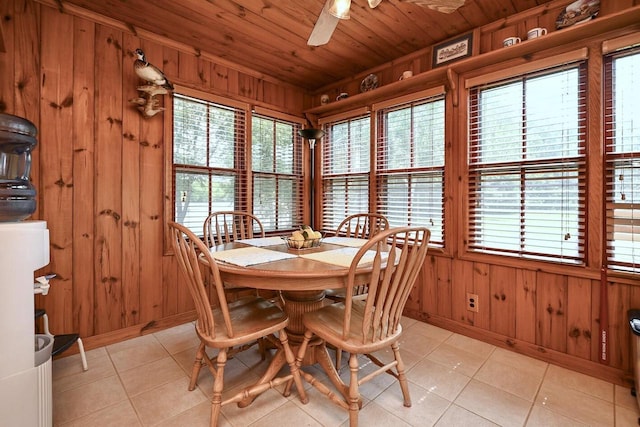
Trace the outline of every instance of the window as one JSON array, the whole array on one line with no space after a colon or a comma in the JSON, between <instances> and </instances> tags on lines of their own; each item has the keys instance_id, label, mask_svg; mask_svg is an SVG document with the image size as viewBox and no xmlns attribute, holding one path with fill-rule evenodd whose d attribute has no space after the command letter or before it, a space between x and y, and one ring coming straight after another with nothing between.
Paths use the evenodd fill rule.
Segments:
<instances>
[{"instance_id":1,"label":"window","mask_svg":"<svg viewBox=\"0 0 640 427\"><path fill-rule=\"evenodd\" d=\"M176 222L183 224L196 233L201 234L204 220L213 211L246 211L254 214L260 219L266 231L289 230L302 223L303 207L303 143L299 133L301 119L256 107L257 112L252 114L250 125L247 121L249 105L222 99L205 100L177 93L173 99L173 164L174 216ZM251 142L250 152L247 143L249 135ZM186 89L186 93L194 92Z\"/></svg>"},{"instance_id":2,"label":"window","mask_svg":"<svg viewBox=\"0 0 640 427\"><path fill-rule=\"evenodd\" d=\"M339 224L346 216L357 213L370 211L369 202L370 144L370 115L366 114L358 117L332 122L325 125L325 135L322 140L322 178L323 196L322 203L323 229L335 230Z\"/></svg>"},{"instance_id":3,"label":"window","mask_svg":"<svg viewBox=\"0 0 640 427\"><path fill-rule=\"evenodd\" d=\"M242 109L176 94L173 98L173 171L175 206L174 217L176 222L184 225L197 234L201 234L203 222L210 212L220 210L247 210L247 201L241 188L246 188L246 180L244 151L246 111Z\"/></svg>"},{"instance_id":4,"label":"window","mask_svg":"<svg viewBox=\"0 0 640 427\"><path fill-rule=\"evenodd\" d=\"M253 210L255 215L260 218L266 231L293 229L303 223L303 199L302 152L303 142L297 131L302 127L299 123L289 122L264 115L254 114L252 118L252 144Z\"/></svg>"},{"instance_id":5,"label":"window","mask_svg":"<svg viewBox=\"0 0 640 427\"><path fill-rule=\"evenodd\" d=\"M614 53L605 57L604 66L605 94L604 98L605 114L605 159L607 263L609 269L631 273L640 273L640 99L635 90L629 90L640 86L640 47Z\"/></svg>"},{"instance_id":6,"label":"window","mask_svg":"<svg viewBox=\"0 0 640 427\"><path fill-rule=\"evenodd\" d=\"M469 134L469 248L473 251L576 264L584 263L585 209L585 177L586 65L581 62L540 72L528 74L496 83L472 87L470 91Z\"/></svg>"},{"instance_id":7,"label":"window","mask_svg":"<svg viewBox=\"0 0 640 427\"><path fill-rule=\"evenodd\" d=\"M444 241L444 138L445 110L444 95L380 109L377 114L379 130L381 129L376 152L377 199L378 211L389 219L391 226L422 225L429 227L431 231L430 245L443 247Z\"/></svg>"}]
</instances>

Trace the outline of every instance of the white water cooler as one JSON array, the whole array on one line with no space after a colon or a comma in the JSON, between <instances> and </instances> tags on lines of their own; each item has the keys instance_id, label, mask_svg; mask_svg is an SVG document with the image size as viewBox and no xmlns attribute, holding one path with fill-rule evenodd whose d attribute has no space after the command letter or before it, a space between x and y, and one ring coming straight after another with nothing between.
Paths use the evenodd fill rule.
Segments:
<instances>
[{"instance_id":1,"label":"white water cooler","mask_svg":"<svg viewBox=\"0 0 640 427\"><path fill-rule=\"evenodd\" d=\"M45 427L52 425L51 389L51 371L50 342L40 334L36 338L34 314L34 271L49 264L49 232L44 221L21 221L19 222L0 222L0 336L2 340L0 351L0 424L4 426Z\"/></svg>"}]
</instances>

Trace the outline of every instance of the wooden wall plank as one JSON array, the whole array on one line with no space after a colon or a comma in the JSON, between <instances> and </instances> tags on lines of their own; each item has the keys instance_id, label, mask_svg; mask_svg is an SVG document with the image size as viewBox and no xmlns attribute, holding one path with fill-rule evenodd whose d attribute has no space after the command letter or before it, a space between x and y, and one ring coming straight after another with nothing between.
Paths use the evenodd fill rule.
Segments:
<instances>
[{"instance_id":1,"label":"wooden wall plank","mask_svg":"<svg viewBox=\"0 0 640 427\"><path fill-rule=\"evenodd\" d=\"M212 66L211 75L211 79L210 88L218 90L224 92L228 92L229 88L228 75L229 70L226 66L214 63Z\"/></svg>"},{"instance_id":2,"label":"wooden wall plank","mask_svg":"<svg viewBox=\"0 0 640 427\"><path fill-rule=\"evenodd\" d=\"M536 272L529 270L519 269L516 273L516 329L516 333L515 337L520 340L535 344L536 334L536 302L537 298L536 285Z\"/></svg>"},{"instance_id":3,"label":"wooden wall plank","mask_svg":"<svg viewBox=\"0 0 640 427\"><path fill-rule=\"evenodd\" d=\"M630 358L630 353L628 352L630 341L630 327L627 318L627 313L630 308L632 291L635 287L621 285L617 283L609 284L608 302L609 300L609 355L607 365L616 367L631 366L629 362Z\"/></svg>"},{"instance_id":4,"label":"wooden wall plank","mask_svg":"<svg viewBox=\"0 0 640 427\"><path fill-rule=\"evenodd\" d=\"M84 337L94 335L94 297L95 279L93 270L95 237L94 230L94 214L95 154L94 150L95 138L94 94L95 46L95 23L74 17L73 89L74 93L73 114L73 242L73 281L74 331Z\"/></svg>"},{"instance_id":5,"label":"wooden wall plank","mask_svg":"<svg viewBox=\"0 0 640 427\"><path fill-rule=\"evenodd\" d=\"M514 268L494 265L490 267L490 306L491 330L509 337L516 337L516 271Z\"/></svg>"},{"instance_id":6,"label":"wooden wall plank","mask_svg":"<svg viewBox=\"0 0 640 427\"><path fill-rule=\"evenodd\" d=\"M200 85L206 88L210 88L211 77L211 73L212 65L210 61L201 57L198 57L197 65L198 71L198 80Z\"/></svg>"},{"instance_id":7,"label":"wooden wall plank","mask_svg":"<svg viewBox=\"0 0 640 427\"><path fill-rule=\"evenodd\" d=\"M591 330L591 294L590 289L593 281L589 279L569 277L567 285L567 353L579 357L586 359L590 359L591 353L591 337L595 335L596 339L598 335Z\"/></svg>"},{"instance_id":8,"label":"wooden wall plank","mask_svg":"<svg viewBox=\"0 0 640 427\"><path fill-rule=\"evenodd\" d=\"M537 325L536 344L559 351L566 352L566 326L567 322L566 318L567 302L566 304L567 292L567 277L549 273L538 272L536 278L537 300Z\"/></svg>"},{"instance_id":9,"label":"wooden wall plank","mask_svg":"<svg viewBox=\"0 0 640 427\"><path fill-rule=\"evenodd\" d=\"M39 57L38 53L40 48L38 36L39 7L29 0L18 0L16 4L14 19L15 25L15 48L18 53L15 64L15 78L13 82L15 86L15 101L14 114L32 121L39 128L40 124L39 115L39 98L40 94L39 67ZM33 171L32 178L34 182L38 182L38 169ZM38 162L38 153L34 151L32 162ZM3 25L8 21L3 19Z\"/></svg>"},{"instance_id":10,"label":"wooden wall plank","mask_svg":"<svg viewBox=\"0 0 640 427\"><path fill-rule=\"evenodd\" d=\"M601 348L600 341L600 296L600 281L592 280L591 297L592 305L590 309L591 311L591 329L592 333L591 346L591 355L590 359L593 361L599 361Z\"/></svg>"},{"instance_id":11,"label":"wooden wall plank","mask_svg":"<svg viewBox=\"0 0 640 427\"><path fill-rule=\"evenodd\" d=\"M122 288L122 191L122 147L123 143L122 118L123 101L122 96L122 33L100 25L96 29L96 116L96 145L95 149L96 179L95 195L96 237L95 260L94 265L96 277L95 302L95 330L98 334L112 331L123 327L124 312Z\"/></svg>"},{"instance_id":12,"label":"wooden wall plank","mask_svg":"<svg viewBox=\"0 0 640 427\"><path fill-rule=\"evenodd\" d=\"M473 274L473 289L468 291L478 295L478 312L473 314L473 324L482 329L490 329L491 325L491 296L490 273L490 267L488 264L480 263L474 263Z\"/></svg>"},{"instance_id":13,"label":"wooden wall plank","mask_svg":"<svg viewBox=\"0 0 640 427\"><path fill-rule=\"evenodd\" d=\"M191 84L199 84L200 80L198 74L198 62L197 58L192 55L187 54L179 51L178 58L178 76L181 81ZM153 61L148 55L147 60L153 63ZM158 62L159 58L155 61ZM161 67L160 65L157 66Z\"/></svg>"},{"instance_id":14,"label":"wooden wall plank","mask_svg":"<svg viewBox=\"0 0 640 427\"><path fill-rule=\"evenodd\" d=\"M162 281L163 229L163 199L162 184L164 180L163 167L163 113L156 114L156 116L140 121L140 161L138 167L140 171L140 236L141 240L140 263L140 281L147 285L142 287L140 296L141 308L140 321L146 322L162 318L162 286L158 286ZM144 41L143 47L153 58L157 58L162 64L163 52L163 47ZM170 102L170 96L166 95L162 99L163 104ZM170 137L165 140L171 144Z\"/></svg>"},{"instance_id":15,"label":"wooden wall plank","mask_svg":"<svg viewBox=\"0 0 640 427\"><path fill-rule=\"evenodd\" d=\"M437 300L437 315L451 318L452 308L452 296L451 263L451 259L444 257L436 257L436 269L437 267L436 275L437 283L436 281L437 290L436 294Z\"/></svg>"},{"instance_id":16,"label":"wooden wall plank","mask_svg":"<svg viewBox=\"0 0 640 427\"><path fill-rule=\"evenodd\" d=\"M14 102L15 96L14 90L15 86L15 73L14 60L19 56L14 45L14 38L15 28L14 11L15 1L4 1L0 2L0 16L4 17L2 23L6 53L0 53L0 75L4 77L0 79L0 113L5 113L17 115Z\"/></svg>"},{"instance_id":17,"label":"wooden wall plank","mask_svg":"<svg viewBox=\"0 0 640 427\"><path fill-rule=\"evenodd\" d=\"M457 321L469 324L473 324L472 312L467 310L466 299L467 288L472 289L473 283L473 263L468 261L454 260L452 262L451 281L452 285L451 296L451 318Z\"/></svg>"},{"instance_id":18,"label":"wooden wall plank","mask_svg":"<svg viewBox=\"0 0 640 427\"><path fill-rule=\"evenodd\" d=\"M39 131L40 138L41 212L49 230L51 261L48 268L56 274L46 300L46 308L49 313L50 329L58 334L73 330L73 297L72 293L73 275L72 215L73 201L73 150L71 129L73 122L72 112L73 100L73 60L60 61L60 57L69 59L73 57L73 32L67 30L73 27L73 18L68 15L62 15L48 8L43 10L41 29L47 36L42 39L41 52L41 98L40 109L41 123Z\"/></svg>"},{"instance_id":19,"label":"wooden wall plank","mask_svg":"<svg viewBox=\"0 0 640 427\"><path fill-rule=\"evenodd\" d=\"M10 104L12 109L7 112L31 121L39 131L41 126L40 119L40 31L38 27L40 16L40 7L28 0L20 0L15 2L13 12L3 16L3 24L6 30L13 30L11 35L6 33L7 46L11 46L11 51L0 55L0 57L7 56L7 60L13 60L13 66L7 64L7 73L6 92L2 91L0 95L0 112ZM29 219L43 219L42 212L42 197L43 185L39 168L42 139L37 135L38 145L31 153L31 168L30 179L36 190L37 201L36 210ZM48 266L38 271L38 276L50 273ZM8 5L12 2L1 2ZM42 303L39 297L38 304ZM2 103L8 103L3 107ZM4 75L0 71L0 76Z\"/></svg>"},{"instance_id":20,"label":"wooden wall plank","mask_svg":"<svg viewBox=\"0 0 640 427\"><path fill-rule=\"evenodd\" d=\"M134 105L127 101L136 98L140 95L136 88L141 83L134 70L133 64L137 57L134 51L142 45L138 38L125 34L123 38L122 60L123 104L122 119L123 138L122 147L122 181L121 185L122 199L122 277L124 326L132 326L140 323L141 299L141 236L140 200L141 196L140 143L140 131L142 116Z\"/></svg>"},{"instance_id":21,"label":"wooden wall plank","mask_svg":"<svg viewBox=\"0 0 640 427\"><path fill-rule=\"evenodd\" d=\"M427 313L437 314L438 310L437 303L437 257L431 255L427 255L426 260L426 274L425 283L429 284L429 286L423 286L421 295L422 303L421 310Z\"/></svg>"}]
</instances>

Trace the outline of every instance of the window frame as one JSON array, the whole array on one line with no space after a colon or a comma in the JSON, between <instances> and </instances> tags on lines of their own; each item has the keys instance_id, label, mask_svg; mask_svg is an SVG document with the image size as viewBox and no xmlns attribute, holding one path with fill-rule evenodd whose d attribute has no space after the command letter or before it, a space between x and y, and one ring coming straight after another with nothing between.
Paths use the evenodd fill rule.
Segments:
<instances>
[{"instance_id":1,"label":"window frame","mask_svg":"<svg viewBox=\"0 0 640 427\"><path fill-rule=\"evenodd\" d=\"M621 44L614 41L604 48L603 62L603 108L604 112L603 123L603 196L604 200L603 219L603 265L607 275L621 277L628 277L637 279L640 272L640 261L633 250L633 245L630 253L623 254L632 257L632 262L623 261L613 257L615 242L615 229L621 227L627 228L631 227L631 236L632 242L640 241L640 237L636 240L636 234L633 230L637 227L635 218L640 212L640 197L632 199L631 203L616 203L613 197L617 196L615 181L618 176L618 168L626 164L636 170L640 169L636 164L640 164L640 149L636 151L632 150L614 151L617 142L615 125L617 121L614 92L616 84L613 73L614 64L617 60L635 56L640 62L640 41L636 35L634 44L626 44L629 40L623 39ZM620 204L629 205L625 210L630 210L631 219L618 217L614 207ZM632 139L638 138L639 134L631 134ZM631 185L640 184L640 182Z\"/></svg>"},{"instance_id":2,"label":"window frame","mask_svg":"<svg viewBox=\"0 0 640 427\"><path fill-rule=\"evenodd\" d=\"M281 123L292 126L292 172L288 173L275 171L268 172L264 171L256 171L251 160L251 184L253 213L257 215L261 220L265 229L266 234L281 233L285 233L293 230L304 223L305 202L304 198L305 180L304 174L305 168L305 145L303 140L298 131L303 128L304 123L303 119L286 114L260 107L254 107L251 116L251 129L250 133L251 147L251 155L253 155L254 144L253 137L253 119L257 117L265 119L271 120L275 123ZM269 221L265 221L255 212L256 204L255 198L256 176L267 177L273 177L279 183L282 181L290 181L294 190L292 203L297 205L291 219L291 226L270 228ZM276 162L278 157L275 146L273 156ZM280 206L281 200L276 196L276 204ZM276 224L280 221L276 212Z\"/></svg>"},{"instance_id":3,"label":"window frame","mask_svg":"<svg viewBox=\"0 0 640 427\"><path fill-rule=\"evenodd\" d=\"M242 131L243 136L236 147L241 146L241 153L235 152L234 156L235 170L239 171L234 198L236 208L253 213L253 197L254 191L251 155L252 143L252 123L254 113L266 117L279 121L289 121L296 127L294 146L296 157L299 161L297 180L297 186L304 191L308 184L305 174L308 169L306 163L308 155L302 140L297 131L306 121L302 118L278 111L215 95L199 90L175 85L175 94L231 108L235 108L244 112L245 116ZM174 115L173 100L165 103L164 133L170 137L166 140L172 141L164 146L164 161L166 173L164 183L164 208L165 226L164 253L168 255L172 252L167 223L175 220L176 198L174 156L174 142L173 138L174 126ZM208 169L206 167L182 165L181 169L186 170L201 171L206 173L210 170L214 172L219 172L216 168ZM304 216L308 213L304 204L304 196L300 195L299 200L301 204L300 215ZM284 229L268 230L267 234L287 233L293 229L288 227ZM198 229L196 234L201 236L202 230ZM237 204L241 197L241 205ZM242 193L247 193L243 196L238 196Z\"/></svg>"},{"instance_id":4,"label":"window frame","mask_svg":"<svg viewBox=\"0 0 640 427\"><path fill-rule=\"evenodd\" d=\"M319 210L321 217L315 226L324 232L335 232L337 227L344 218L349 215L363 212L353 202L351 208L346 201L341 215L330 215L329 210L335 213L337 207L327 207L327 198L330 193L327 189L327 185L331 182L344 181L345 195L348 191L350 183L355 183L357 190L367 185L367 208L364 212L373 212L372 195L372 171L371 132L373 121L373 117L368 109L359 109L345 113L320 119L319 123L324 131L324 135L320 149L319 179L320 194L318 196ZM369 136L362 144L368 146L368 167L366 171L331 173L327 173L325 166L332 149L332 127L365 119L368 120ZM346 151L351 151L349 147Z\"/></svg>"},{"instance_id":5,"label":"window frame","mask_svg":"<svg viewBox=\"0 0 640 427\"><path fill-rule=\"evenodd\" d=\"M579 229L578 260L570 258L567 263L562 255L541 254L543 256L530 255L520 249L513 254L505 250L486 250L474 246L473 239L474 215L473 201L476 194L473 189L474 175L479 169L473 164L471 159L474 148L473 135L474 131L472 105L472 92L482 86L496 86L514 79L548 73L564 67L581 67L579 74L579 86L587 90L587 49L580 49L565 54L489 73L478 75L465 79L465 87L469 95L467 118L466 173L466 184L463 189L464 215L465 231L460 238L464 250L460 257L464 259L497 262L507 265L520 265L524 262L532 265L540 263L548 268L585 268L589 263L587 249L588 243L587 214L588 206L586 198L587 191L587 162L588 136L586 130L578 148L582 153L577 158L575 168L578 174L578 200L580 204L577 216ZM583 102L580 107L579 115L586 124L588 105L587 96L583 96ZM526 173L526 169L520 169L521 173ZM549 162L545 159L541 164Z\"/></svg>"},{"instance_id":6,"label":"window frame","mask_svg":"<svg viewBox=\"0 0 640 427\"><path fill-rule=\"evenodd\" d=\"M446 113L447 109L446 92L444 86L437 86L428 90L422 91L376 104L372 108L375 118L376 133L375 138L375 188L376 212L387 215L391 225L399 225L393 223L393 217L388 215L384 207L382 198L385 184L389 180L385 177L400 176L406 176L410 182L414 178L428 178L435 175L439 175L441 188L440 201L441 214L439 220L441 224L440 230L441 240L430 240L430 247L442 249L447 248L447 236L446 229L448 220L446 203L447 175L447 151L446 144L447 132ZM385 160L387 140L386 127L387 121L382 118L387 113L409 108L413 112L415 107L431 103L432 102L442 102L442 165L416 166L408 165L400 170L385 169ZM409 144L415 147L414 129L409 129L411 136ZM410 222L410 225L425 225L431 228L432 224L422 224ZM381 177L379 172L385 170ZM439 234L432 232L432 236Z\"/></svg>"}]
</instances>

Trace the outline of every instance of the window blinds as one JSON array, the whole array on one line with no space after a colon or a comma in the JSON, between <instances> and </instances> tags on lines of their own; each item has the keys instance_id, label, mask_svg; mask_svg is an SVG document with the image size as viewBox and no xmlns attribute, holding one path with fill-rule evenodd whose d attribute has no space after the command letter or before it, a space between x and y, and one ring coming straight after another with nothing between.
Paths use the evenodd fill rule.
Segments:
<instances>
[{"instance_id":1,"label":"window blinds","mask_svg":"<svg viewBox=\"0 0 640 427\"><path fill-rule=\"evenodd\" d=\"M585 180L586 66L582 62L532 73L493 84L474 87L470 91L469 152L469 250L535 259L579 264L584 262L585 228Z\"/></svg>"},{"instance_id":2,"label":"window blinds","mask_svg":"<svg viewBox=\"0 0 640 427\"><path fill-rule=\"evenodd\" d=\"M245 154L246 111L240 108L223 105L178 94L173 97L173 167L175 207L175 221L184 225L196 233L201 234L204 220L210 212L220 210L247 210L246 191L239 190L246 187Z\"/></svg>"},{"instance_id":3,"label":"window blinds","mask_svg":"<svg viewBox=\"0 0 640 427\"><path fill-rule=\"evenodd\" d=\"M430 245L443 247L444 243L444 153L445 111L444 94L426 99L418 100L384 108L378 111L377 118L379 132L376 148L377 211L388 218L391 226L423 225L428 227L431 231Z\"/></svg>"},{"instance_id":4,"label":"window blinds","mask_svg":"<svg viewBox=\"0 0 640 427\"><path fill-rule=\"evenodd\" d=\"M302 152L303 142L298 132L301 128L301 124L287 121L264 115L254 114L252 118L252 153L253 211L255 215L259 217L266 231L285 230L293 229L303 223L303 183Z\"/></svg>"},{"instance_id":5,"label":"window blinds","mask_svg":"<svg viewBox=\"0 0 640 427\"><path fill-rule=\"evenodd\" d=\"M610 270L631 273L640 273L640 98L634 88L640 87L640 48L636 47L607 55L604 60L605 156L606 238L606 264Z\"/></svg>"},{"instance_id":6,"label":"window blinds","mask_svg":"<svg viewBox=\"0 0 640 427\"><path fill-rule=\"evenodd\" d=\"M370 140L370 114L366 114L333 122L329 122L324 125L325 135L322 141L322 161L321 165L322 179L322 202L323 230L335 230L339 224L346 216L356 213L369 212Z\"/></svg>"}]
</instances>

